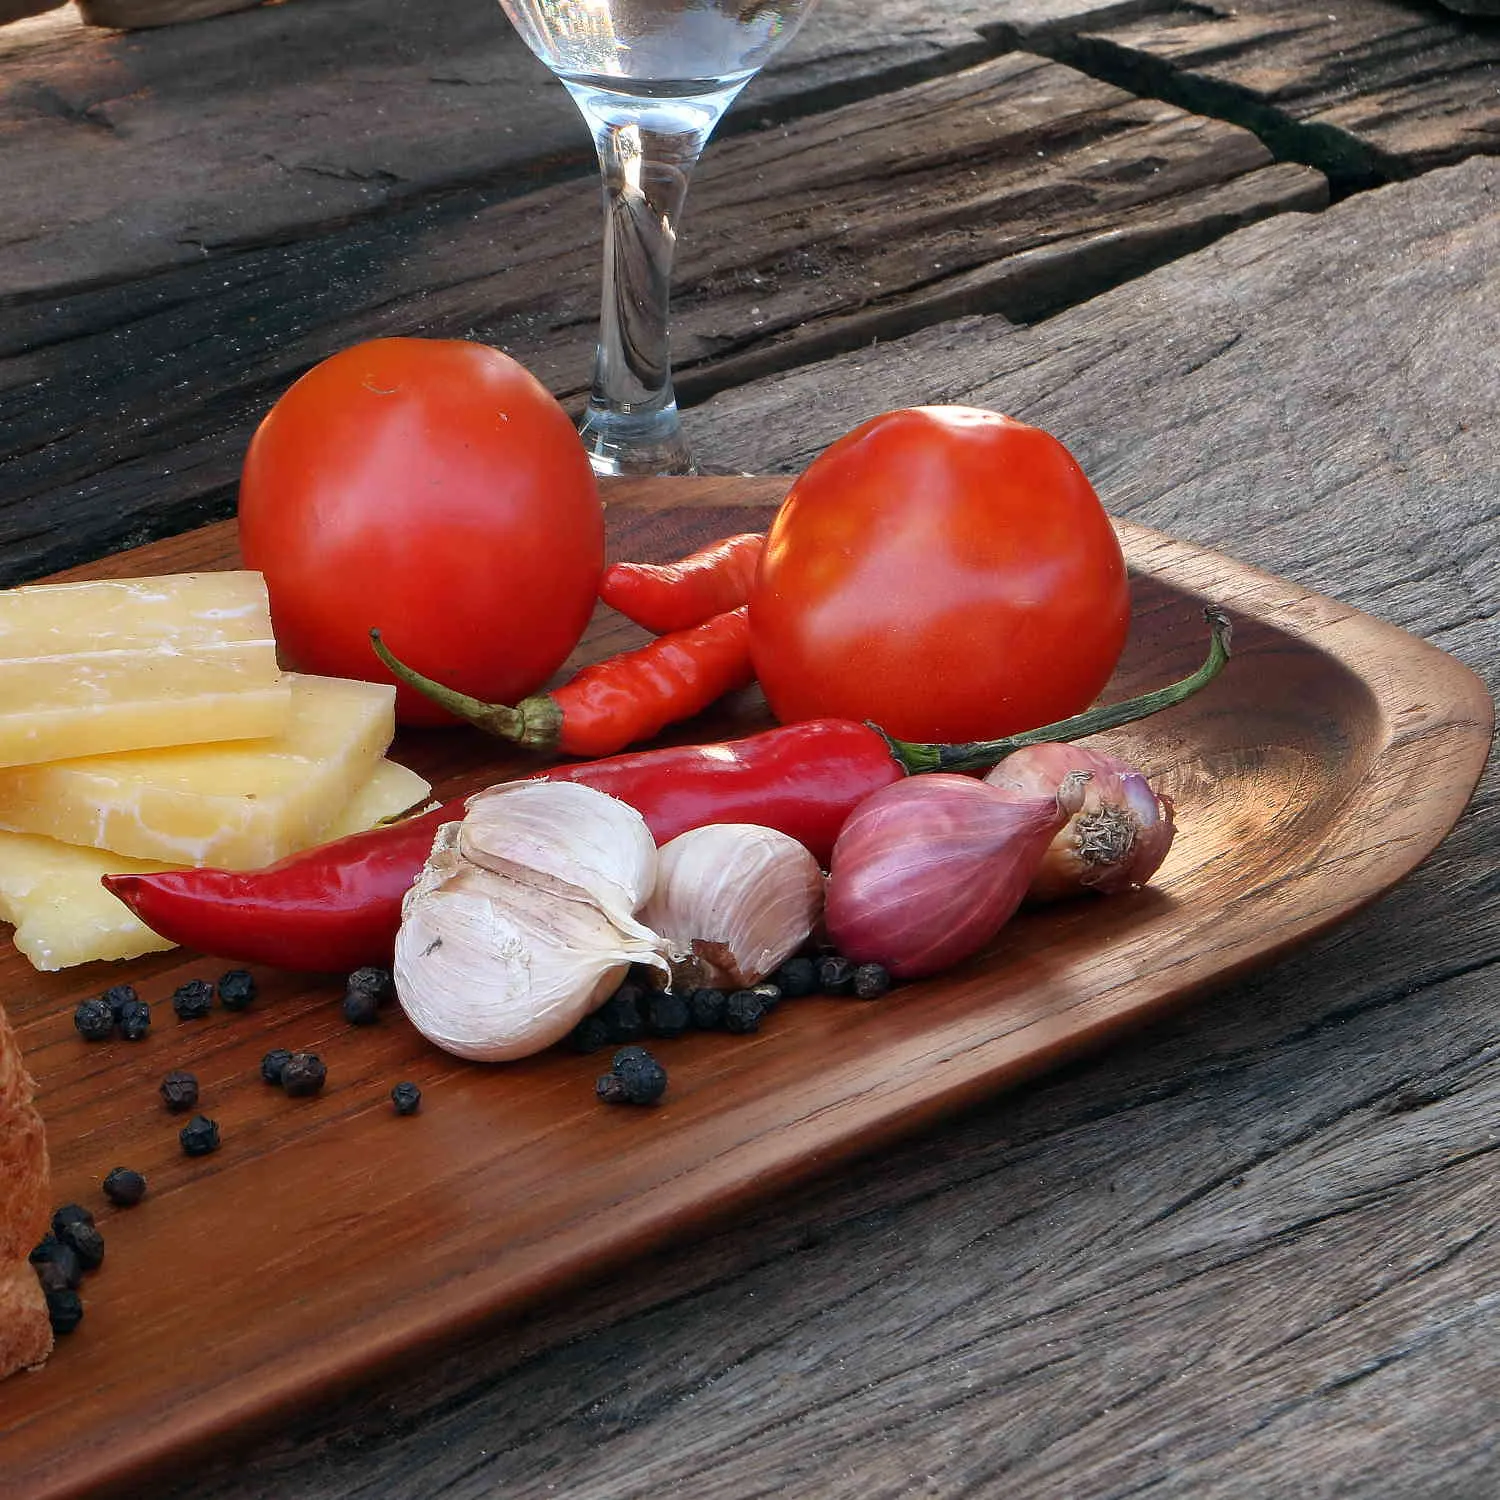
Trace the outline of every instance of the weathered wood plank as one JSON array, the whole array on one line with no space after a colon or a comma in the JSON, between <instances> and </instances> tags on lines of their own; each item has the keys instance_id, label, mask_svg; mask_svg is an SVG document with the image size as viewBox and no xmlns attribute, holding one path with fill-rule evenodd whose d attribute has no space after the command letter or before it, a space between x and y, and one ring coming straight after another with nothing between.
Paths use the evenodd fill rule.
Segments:
<instances>
[{"instance_id":1,"label":"weathered wood plank","mask_svg":"<svg viewBox=\"0 0 1500 1500\"><path fill-rule=\"evenodd\" d=\"M0 0L0 25L60 8L68 0Z\"/></svg>"},{"instance_id":2,"label":"weathered wood plank","mask_svg":"<svg viewBox=\"0 0 1500 1500\"><path fill-rule=\"evenodd\" d=\"M1129 95L1044 59L1015 54L883 96L724 143L705 158L684 228L673 343L684 395L907 329L968 306L1024 317L1070 301L1268 212L1320 205L1325 183L1305 168L1268 166L1268 152L1250 133ZM412 333L474 336L507 348L565 397L582 392L589 377L599 298L598 196L591 184L568 182L518 199L457 195L315 239L229 256L139 282L11 308L0 330L0 576L11 582L226 512L252 425L300 370L344 345L375 335ZM64 534L53 525L61 507L70 521Z\"/></svg>"},{"instance_id":3,"label":"weathered wood plank","mask_svg":"<svg viewBox=\"0 0 1500 1500\"><path fill-rule=\"evenodd\" d=\"M38 23L0 33L0 124L8 165L0 186L0 297L32 295L203 260L222 247L265 243L462 185L482 183L512 195L560 176L592 172L592 147L575 107L518 39L495 0L444 0L440 6L397 0L292 0L190 25L124 35L90 31L72 6ZM991 50L976 31L993 0L924 8L910 2L874 10L860 0L824 0L807 27L736 105L720 134L794 112L815 98L827 104L977 60Z\"/></svg>"},{"instance_id":4,"label":"weathered wood plank","mask_svg":"<svg viewBox=\"0 0 1500 1500\"><path fill-rule=\"evenodd\" d=\"M78 0L79 11L84 21L93 26L127 29L137 29L162 26L200 20L261 4L264 0Z\"/></svg>"},{"instance_id":5,"label":"weathered wood plank","mask_svg":"<svg viewBox=\"0 0 1500 1500\"><path fill-rule=\"evenodd\" d=\"M1084 0L1076 20L1065 17L1066 0L1039 7L1016 0L1014 12L990 32L999 40L1020 41L1130 88L1254 128L1283 157L1316 164L1344 188L1405 177L1479 153L1500 153L1500 39L1493 27L1407 0L1353 0L1328 8L1310 7L1293 0L1221 0L1175 5L1101 25Z\"/></svg>"},{"instance_id":6,"label":"weathered wood plank","mask_svg":"<svg viewBox=\"0 0 1500 1500\"><path fill-rule=\"evenodd\" d=\"M1274 969L1223 991L1149 1036L817 1186L541 1319L378 1389L184 1486L197 1500L328 1500L370 1492L634 1500L667 1491L720 1500L750 1496L1052 1495L1227 1500L1248 1495L1477 1498L1500 1488L1500 1370L1493 1357L1500 1277L1500 1218L1494 1193L1500 1065L1493 1024L1500 941L1500 780L1492 768L1467 818L1432 860L1375 908ZM1046 423L1076 450L1113 508L1233 551L1440 639L1500 686L1500 437L1484 418L1500 315L1491 292L1500 258L1500 162L1477 162L1347 201L1317 218L1264 223L1028 330L974 318L721 396L691 414L699 447L729 462L795 464L855 419L912 400L974 400Z\"/></svg>"}]
</instances>

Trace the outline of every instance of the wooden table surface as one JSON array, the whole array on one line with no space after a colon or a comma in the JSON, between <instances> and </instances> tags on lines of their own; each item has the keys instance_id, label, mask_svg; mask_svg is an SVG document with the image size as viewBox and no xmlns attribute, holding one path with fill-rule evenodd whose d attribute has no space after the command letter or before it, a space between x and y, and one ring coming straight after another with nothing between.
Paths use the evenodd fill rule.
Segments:
<instances>
[{"instance_id":1,"label":"wooden table surface","mask_svg":"<svg viewBox=\"0 0 1500 1500\"><path fill-rule=\"evenodd\" d=\"M1500 1491L1500 878L1500 811L1492 769L1449 840L1386 899L1274 967L1234 982L1142 1036L793 1193L528 1319L391 1375L156 1491L226 1500L380 1497L913 1496L1490 1496ZM1391 620L1500 680L1500 30L1415 0L1166 4L1166 0L824 0L786 56L748 90L699 169L679 250L676 345L688 432L705 465L790 474L855 421L900 404L971 401L1047 426L1074 450L1112 512L1221 550ZM503 344L573 402L586 382L597 291L597 189L574 110L488 0L293 0L147 33L85 31L70 7L0 28L0 582L13 583L232 512L236 469L251 427L296 373L346 343L385 332L473 337Z\"/></svg>"}]
</instances>

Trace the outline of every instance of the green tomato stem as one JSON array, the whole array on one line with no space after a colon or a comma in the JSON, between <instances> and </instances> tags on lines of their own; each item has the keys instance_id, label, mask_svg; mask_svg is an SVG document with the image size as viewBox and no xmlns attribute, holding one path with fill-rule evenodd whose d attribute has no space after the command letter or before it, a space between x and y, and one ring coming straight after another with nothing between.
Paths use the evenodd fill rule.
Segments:
<instances>
[{"instance_id":1,"label":"green tomato stem","mask_svg":"<svg viewBox=\"0 0 1500 1500\"><path fill-rule=\"evenodd\" d=\"M871 724L886 739L897 762L909 773L987 769L1027 745L1074 740L1132 723L1183 701L1214 680L1229 659L1232 630L1228 616L1211 604L1203 610L1211 632L1210 650L1203 664L1191 675L1170 685L1115 704L1092 709L1059 722L1000 739L954 744L927 744L898 740Z\"/></svg>"},{"instance_id":2,"label":"green tomato stem","mask_svg":"<svg viewBox=\"0 0 1500 1500\"><path fill-rule=\"evenodd\" d=\"M385 645L378 629L371 629L370 636L374 653L398 681L410 687L456 717L472 723L489 734L529 747L543 749L555 748L561 729L561 712L554 699L547 695L532 695L514 706L485 702L427 677L397 658Z\"/></svg>"}]
</instances>

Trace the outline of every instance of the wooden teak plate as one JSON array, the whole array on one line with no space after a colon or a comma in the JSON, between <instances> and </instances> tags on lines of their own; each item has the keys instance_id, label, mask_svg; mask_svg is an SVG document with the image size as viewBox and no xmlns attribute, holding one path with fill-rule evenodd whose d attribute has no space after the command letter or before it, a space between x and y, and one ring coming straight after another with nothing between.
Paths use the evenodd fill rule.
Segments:
<instances>
[{"instance_id":1,"label":"wooden teak plate","mask_svg":"<svg viewBox=\"0 0 1500 1500\"><path fill-rule=\"evenodd\" d=\"M700 1035L658 1045L672 1077L666 1101L652 1111L601 1107L592 1090L602 1061L557 1049L517 1065L466 1065L425 1045L396 1012L370 1029L343 1024L336 982L266 971L253 1009L182 1024L165 1001L179 982L227 967L186 953L47 977L6 953L3 990L37 1080L54 1160L56 1199L93 1205L108 1243L106 1264L85 1283L86 1320L43 1370L0 1385L0 1473L13 1500L93 1493L138 1482L364 1377L732 1215L744 1205L1087 1050L1335 923L1401 878L1433 848L1461 813L1487 754L1493 709L1482 683L1456 661L1396 628L1218 555L1121 523L1135 582L1135 628L1110 696L1124 696L1187 674L1205 653L1204 602L1221 603L1234 619L1234 659L1222 677L1190 702L1107 740L1140 762L1177 802L1180 835L1156 883L1144 892L1022 915L979 960L872 1004L826 998L785 1003L755 1036ZM620 483L608 492L614 554L656 559L767 520L787 481L719 479ZM527 767L468 729L408 737L397 752L449 791L465 791ZM84 1044L70 1025L75 1002L127 978L154 1004L154 1031L144 1043ZM233 529L222 525L111 559L79 574L135 574L234 564ZM156 1087L169 1068L193 1069L224 1146L206 1159L184 1158ZM293 1101L260 1081L258 1060L271 1046L317 1050L330 1067L325 1093ZM762 701L752 692L678 738L721 737L766 725ZM137 1209L108 1211L98 1183L117 1164L143 1171L151 1192ZM632 629L601 609L580 656L596 657L633 641ZM387 1090L408 1077L424 1089L420 1115L396 1118Z\"/></svg>"}]
</instances>

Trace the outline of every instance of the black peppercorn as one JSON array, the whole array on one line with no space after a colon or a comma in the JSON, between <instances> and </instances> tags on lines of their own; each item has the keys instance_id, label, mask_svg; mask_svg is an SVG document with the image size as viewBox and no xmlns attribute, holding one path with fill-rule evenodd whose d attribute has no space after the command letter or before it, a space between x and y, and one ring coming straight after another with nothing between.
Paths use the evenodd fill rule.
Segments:
<instances>
[{"instance_id":1,"label":"black peppercorn","mask_svg":"<svg viewBox=\"0 0 1500 1500\"><path fill-rule=\"evenodd\" d=\"M668 1080L665 1068L651 1055L640 1048L639 1054L626 1057L616 1056L613 1073L621 1079L627 1102L638 1105L647 1105L656 1103L665 1092Z\"/></svg>"},{"instance_id":2,"label":"black peppercorn","mask_svg":"<svg viewBox=\"0 0 1500 1500\"><path fill-rule=\"evenodd\" d=\"M780 988L774 983L766 981L750 987L752 993L759 997L764 1011L768 1013L778 1005L783 997Z\"/></svg>"},{"instance_id":3,"label":"black peppercorn","mask_svg":"<svg viewBox=\"0 0 1500 1500\"><path fill-rule=\"evenodd\" d=\"M873 962L859 965L855 968L853 976L853 992L859 999L870 1000L877 999L885 995L891 989L891 978L884 966Z\"/></svg>"},{"instance_id":4,"label":"black peppercorn","mask_svg":"<svg viewBox=\"0 0 1500 1500\"><path fill-rule=\"evenodd\" d=\"M757 1032L764 1015L764 1008L760 998L752 989L741 989L730 994L726 1003L724 1021L725 1029L735 1034L748 1034Z\"/></svg>"},{"instance_id":5,"label":"black peppercorn","mask_svg":"<svg viewBox=\"0 0 1500 1500\"><path fill-rule=\"evenodd\" d=\"M281 1086L285 1068L293 1053L285 1049L273 1049L264 1055L260 1064L260 1072L263 1079L268 1085Z\"/></svg>"},{"instance_id":6,"label":"black peppercorn","mask_svg":"<svg viewBox=\"0 0 1500 1500\"><path fill-rule=\"evenodd\" d=\"M127 1002L136 1000L140 997L132 984L119 984L109 988L99 997L109 1007L118 1022L122 1006Z\"/></svg>"},{"instance_id":7,"label":"black peppercorn","mask_svg":"<svg viewBox=\"0 0 1500 1500\"><path fill-rule=\"evenodd\" d=\"M306 1097L317 1094L322 1088L326 1079L326 1066L316 1054L299 1052L291 1055L283 1068L281 1082L288 1095L294 1097Z\"/></svg>"},{"instance_id":8,"label":"black peppercorn","mask_svg":"<svg viewBox=\"0 0 1500 1500\"><path fill-rule=\"evenodd\" d=\"M596 1096L604 1103L625 1103L629 1102L626 1096L624 1081L616 1074L612 1072L597 1077L595 1086Z\"/></svg>"},{"instance_id":9,"label":"black peppercorn","mask_svg":"<svg viewBox=\"0 0 1500 1500\"><path fill-rule=\"evenodd\" d=\"M103 1180L102 1190L106 1198L116 1206L129 1207L137 1205L145 1195L147 1186L145 1178L138 1172L124 1167L114 1167Z\"/></svg>"},{"instance_id":10,"label":"black peppercorn","mask_svg":"<svg viewBox=\"0 0 1500 1500\"><path fill-rule=\"evenodd\" d=\"M376 994L368 989L350 987L343 997L341 1008L344 1019L352 1025L361 1026L372 1025L379 1020L380 1003Z\"/></svg>"},{"instance_id":11,"label":"black peppercorn","mask_svg":"<svg viewBox=\"0 0 1500 1500\"><path fill-rule=\"evenodd\" d=\"M572 1051L585 1055L600 1050L611 1042L610 1030L602 1017L595 1013L584 1017L567 1036L566 1044Z\"/></svg>"},{"instance_id":12,"label":"black peppercorn","mask_svg":"<svg viewBox=\"0 0 1500 1500\"><path fill-rule=\"evenodd\" d=\"M686 1033L692 1025L689 1003L685 998L667 991L650 993L645 1002L644 1017L647 1031L650 1035L669 1039L679 1037Z\"/></svg>"},{"instance_id":13,"label":"black peppercorn","mask_svg":"<svg viewBox=\"0 0 1500 1500\"><path fill-rule=\"evenodd\" d=\"M95 1223L95 1215L86 1207L76 1203L68 1203L55 1210L51 1219L51 1232L54 1238L62 1238L62 1232L69 1225L79 1223L91 1225Z\"/></svg>"},{"instance_id":14,"label":"black peppercorn","mask_svg":"<svg viewBox=\"0 0 1500 1500\"><path fill-rule=\"evenodd\" d=\"M75 1290L61 1289L46 1292L46 1303L53 1333L60 1336L69 1334L77 1328L83 1317L83 1303Z\"/></svg>"},{"instance_id":15,"label":"black peppercorn","mask_svg":"<svg viewBox=\"0 0 1500 1500\"><path fill-rule=\"evenodd\" d=\"M151 1024L151 1011L148 1003L138 1000L126 1000L120 1008L119 1025L122 1037L129 1041L140 1041L148 1035Z\"/></svg>"},{"instance_id":16,"label":"black peppercorn","mask_svg":"<svg viewBox=\"0 0 1500 1500\"><path fill-rule=\"evenodd\" d=\"M847 959L838 955L827 955L819 959L816 967L817 971L818 986L822 994L829 996L842 996L852 993L854 984L854 965Z\"/></svg>"},{"instance_id":17,"label":"black peppercorn","mask_svg":"<svg viewBox=\"0 0 1500 1500\"><path fill-rule=\"evenodd\" d=\"M255 998L257 993L256 981L249 971L240 969L225 972L218 980L216 988L218 997L224 1008L233 1011L241 1011L247 1008Z\"/></svg>"},{"instance_id":18,"label":"black peppercorn","mask_svg":"<svg viewBox=\"0 0 1500 1500\"><path fill-rule=\"evenodd\" d=\"M63 1226L59 1233L59 1239L75 1251L84 1270L91 1271L98 1268L104 1258L105 1246L102 1234L93 1223L76 1221Z\"/></svg>"},{"instance_id":19,"label":"black peppercorn","mask_svg":"<svg viewBox=\"0 0 1500 1500\"><path fill-rule=\"evenodd\" d=\"M173 1113L183 1112L196 1106L199 1098L199 1084L194 1074L175 1069L164 1076L160 1086L160 1093L166 1108Z\"/></svg>"},{"instance_id":20,"label":"black peppercorn","mask_svg":"<svg viewBox=\"0 0 1500 1500\"><path fill-rule=\"evenodd\" d=\"M84 1267L75 1249L49 1233L30 1253L29 1258L32 1264L38 1267L48 1266L56 1283L69 1288L75 1288L81 1283Z\"/></svg>"},{"instance_id":21,"label":"black peppercorn","mask_svg":"<svg viewBox=\"0 0 1500 1500\"><path fill-rule=\"evenodd\" d=\"M115 1017L109 1004L100 998L82 1001L76 1008L73 1019L76 1030L87 1041L100 1041L109 1039L115 1031Z\"/></svg>"},{"instance_id":22,"label":"black peppercorn","mask_svg":"<svg viewBox=\"0 0 1500 1500\"><path fill-rule=\"evenodd\" d=\"M183 1151L189 1156L196 1157L209 1154L219 1149L221 1143L219 1129L216 1122L201 1115L197 1115L178 1133Z\"/></svg>"},{"instance_id":23,"label":"black peppercorn","mask_svg":"<svg viewBox=\"0 0 1500 1500\"><path fill-rule=\"evenodd\" d=\"M213 985L204 979L194 979L184 983L174 991L171 1002L176 1015L182 1020L199 1019L208 1015L212 1006L214 994Z\"/></svg>"},{"instance_id":24,"label":"black peppercorn","mask_svg":"<svg viewBox=\"0 0 1500 1500\"><path fill-rule=\"evenodd\" d=\"M377 1004L385 1004L395 997L394 981L390 971L376 966L366 966L349 973L346 983L346 992L358 990L372 994Z\"/></svg>"},{"instance_id":25,"label":"black peppercorn","mask_svg":"<svg viewBox=\"0 0 1500 1500\"><path fill-rule=\"evenodd\" d=\"M74 1255L71 1270L59 1261L50 1259L34 1262L33 1268L44 1293L65 1290L75 1290L81 1282L82 1268Z\"/></svg>"},{"instance_id":26,"label":"black peppercorn","mask_svg":"<svg viewBox=\"0 0 1500 1500\"><path fill-rule=\"evenodd\" d=\"M416 1113L420 1106L422 1097L420 1088L414 1082L407 1081L396 1084L392 1089L390 1095L396 1115L407 1116Z\"/></svg>"},{"instance_id":27,"label":"black peppercorn","mask_svg":"<svg viewBox=\"0 0 1500 1500\"><path fill-rule=\"evenodd\" d=\"M645 1024L640 1007L642 992L639 986L626 982L595 1012L606 1025L610 1041L618 1043L637 1041L645 1032Z\"/></svg>"},{"instance_id":28,"label":"black peppercorn","mask_svg":"<svg viewBox=\"0 0 1500 1500\"><path fill-rule=\"evenodd\" d=\"M689 999L689 1006L693 1025L701 1030L717 1030L723 1027L728 994L724 990L712 988L701 988L693 991Z\"/></svg>"},{"instance_id":29,"label":"black peppercorn","mask_svg":"<svg viewBox=\"0 0 1500 1500\"><path fill-rule=\"evenodd\" d=\"M668 1080L665 1068L643 1047L627 1047L616 1053L610 1073L596 1080L596 1094L603 1102L648 1105L656 1103L665 1092Z\"/></svg>"},{"instance_id":30,"label":"black peppercorn","mask_svg":"<svg viewBox=\"0 0 1500 1500\"><path fill-rule=\"evenodd\" d=\"M811 958L799 956L789 959L771 976L785 999L801 998L814 994L818 986L815 966Z\"/></svg>"}]
</instances>

